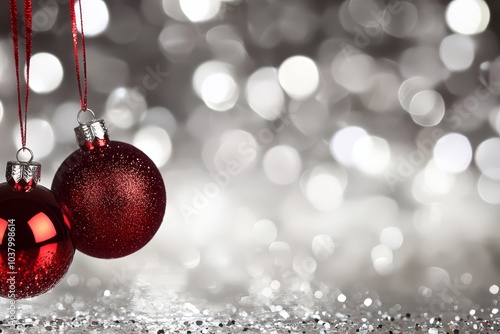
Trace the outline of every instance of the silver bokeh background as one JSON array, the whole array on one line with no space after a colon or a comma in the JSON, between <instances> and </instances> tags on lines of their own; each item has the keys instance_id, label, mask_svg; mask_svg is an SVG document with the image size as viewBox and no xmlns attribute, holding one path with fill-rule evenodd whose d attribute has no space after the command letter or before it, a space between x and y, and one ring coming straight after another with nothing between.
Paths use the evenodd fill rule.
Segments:
<instances>
[{"instance_id":1,"label":"silver bokeh background","mask_svg":"<svg viewBox=\"0 0 500 334\"><path fill-rule=\"evenodd\" d=\"M19 305L53 305L69 313L107 302L142 311L157 311L177 294L235 305L269 305L293 295L306 296L311 304L381 306L396 312L404 305L419 305L436 310L495 305L499 290L500 116L498 105L500 74L498 32L493 24L496 4L477 0L456 0L451 2L355 0L337 1L244 0L168 0L116 1L84 0L84 14L88 59L89 107L108 123L111 139L130 142L146 152L161 169L167 187L168 203L164 223L155 238L142 250L124 259L102 261L77 253L69 273L52 292ZM34 1L34 35L28 144L43 165L42 183L50 188L51 180L62 159L77 148L73 132L79 107L74 67L68 5L66 0ZM20 146L8 12L6 3L0 14L0 155L3 162L12 159Z\"/></svg>"}]
</instances>

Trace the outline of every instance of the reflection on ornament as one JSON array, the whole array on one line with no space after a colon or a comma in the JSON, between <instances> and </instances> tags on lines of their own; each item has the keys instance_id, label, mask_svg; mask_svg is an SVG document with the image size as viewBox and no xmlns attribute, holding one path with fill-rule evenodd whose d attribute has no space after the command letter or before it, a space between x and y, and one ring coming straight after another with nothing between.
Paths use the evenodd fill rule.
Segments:
<instances>
[{"instance_id":1,"label":"reflection on ornament","mask_svg":"<svg viewBox=\"0 0 500 334\"><path fill-rule=\"evenodd\" d=\"M65 275L73 259L74 249L70 236L68 221L61 211L52 193L46 188L35 183L39 180L40 165L36 163L25 163L9 162L7 170L8 183L0 184L0 296L13 299L33 297L48 291ZM15 175L23 175L19 179Z\"/></svg>"}]
</instances>

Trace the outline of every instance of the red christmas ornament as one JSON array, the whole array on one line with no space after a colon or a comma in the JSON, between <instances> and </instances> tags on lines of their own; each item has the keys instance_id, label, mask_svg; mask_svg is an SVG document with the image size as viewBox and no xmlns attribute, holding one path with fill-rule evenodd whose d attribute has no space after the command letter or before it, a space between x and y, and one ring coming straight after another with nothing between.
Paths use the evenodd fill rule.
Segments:
<instances>
[{"instance_id":1,"label":"red christmas ornament","mask_svg":"<svg viewBox=\"0 0 500 334\"><path fill-rule=\"evenodd\" d=\"M104 121L94 119L88 123L81 123L75 130L80 149L68 156L59 168L53 180L52 189L63 211L71 218L72 224L71 233L77 249L90 256L101 258L118 258L131 254L146 245L153 237L162 223L166 205L166 192L163 180L159 170L148 156L134 146L121 142L109 140Z\"/></svg>"},{"instance_id":2,"label":"red christmas ornament","mask_svg":"<svg viewBox=\"0 0 500 334\"><path fill-rule=\"evenodd\" d=\"M36 184L40 177L40 163L30 162L8 162L6 175L8 182L0 184L0 296L12 299L19 299L37 296L50 290L66 273L73 259L74 249L70 236L70 223L63 214L53 194L46 188Z\"/></svg>"}]
</instances>

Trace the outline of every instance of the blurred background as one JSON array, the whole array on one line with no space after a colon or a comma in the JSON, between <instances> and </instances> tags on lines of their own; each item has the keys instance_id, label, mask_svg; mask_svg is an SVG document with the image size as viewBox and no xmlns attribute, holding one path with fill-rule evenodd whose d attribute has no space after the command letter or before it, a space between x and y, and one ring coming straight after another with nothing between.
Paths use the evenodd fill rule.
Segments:
<instances>
[{"instance_id":1,"label":"blurred background","mask_svg":"<svg viewBox=\"0 0 500 334\"><path fill-rule=\"evenodd\" d=\"M155 314L179 302L183 310L191 310L195 300L229 309L262 307L282 315L298 304L331 311L344 309L381 310L393 315L410 308L437 313L457 310L495 314L500 282L500 230L498 226L500 195L500 95L499 26L494 20L499 2L476 0L437 1L385 0L308 1L292 0L127 0L117 1L85 0L83 9L88 61L89 107L108 124L111 139L132 143L150 156L163 173L168 199L165 221L154 239L139 252L123 259L99 260L77 253L70 271L57 287L45 295L18 303L23 313L52 312L63 314L110 308ZM53 175L64 158L77 148L73 130L79 106L74 64L68 0L34 0L30 112L27 143L43 166L42 184L50 187ZM3 161L12 160L20 144L7 2L0 14L0 155Z\"/></svg>"}]
</instances>

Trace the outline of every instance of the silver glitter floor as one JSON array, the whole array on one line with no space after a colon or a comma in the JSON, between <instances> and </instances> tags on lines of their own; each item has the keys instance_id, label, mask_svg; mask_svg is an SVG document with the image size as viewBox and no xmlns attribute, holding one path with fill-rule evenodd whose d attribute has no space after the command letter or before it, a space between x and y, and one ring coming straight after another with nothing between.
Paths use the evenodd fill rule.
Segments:
<instances>
[{"instance_id":1,"label":"silver glitter floor","mask_svg":"<svg viewBox=\"0 0 500 334\"><path fill-rule=\"evenodd\" d=\"M413 312L401 309L400 305L388 308L376 300L371 304L354 302L338 306L334 301L314 301L309 294L291 294L264 306L246 306L229 304L216 306L190 296L173 294L159 298L144 294L133 303L130 295L118 295L113 298L105 297L93 302L76 301L71 305L64 305L64 302L51 305L38 301L35 306L23 308L22 314L27 315L14 327L6 323L0 324L1 333L181 333L346 333L428 333L432 334L445 333L494 333L500 331L500 326L496 308L472 309L468 312L458 311L442 311L434 314L422 311L425 307Z\"/></svg>"}]
</instances>

